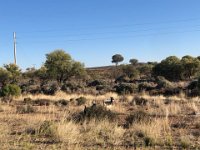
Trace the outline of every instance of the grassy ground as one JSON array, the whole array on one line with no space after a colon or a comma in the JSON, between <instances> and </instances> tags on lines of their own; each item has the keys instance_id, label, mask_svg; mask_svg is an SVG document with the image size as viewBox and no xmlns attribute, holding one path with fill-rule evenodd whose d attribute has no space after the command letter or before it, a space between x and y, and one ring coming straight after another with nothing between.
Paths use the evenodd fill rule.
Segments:
<instances>
[{"instance_id":1,"label":"grassy ground","mask_svg":"<svg viewBox=\"0 0 200 150\"><path fill-rule=\"evenodd\" d=\"M181 95L174 97L167 97L159 96L151 97L147 95L129 95L119 96L113 93L109 93L101 96L85 95L76 95L78 94L68 95L59 91L55 96L35 95L27 95L17 98L9 104L5 103L0 103L0 145L1 149L25 149L64 149L135 149L133 148L142 149L200 149L200 98L189 99ZM97 106L103 105L103 100L109 98L110 96L114 97L116 100L113 106L110 106L104 109L104 105L98 113L91 111L91 113L101 116L101 110L106 112L99 118L85 116L81 121L77 121L75 116L85 115L83 112L85 105L91 109L92 102L96 100ZM79 103L78 105L76 99L80 97L86 97L86 102ZM65 103L58 103L59 100L66 100ZM110 116L114 118L109 118L110 114L115 114ZM30 98L25 101L24 98Z\"/></svg>"}]
</instances>

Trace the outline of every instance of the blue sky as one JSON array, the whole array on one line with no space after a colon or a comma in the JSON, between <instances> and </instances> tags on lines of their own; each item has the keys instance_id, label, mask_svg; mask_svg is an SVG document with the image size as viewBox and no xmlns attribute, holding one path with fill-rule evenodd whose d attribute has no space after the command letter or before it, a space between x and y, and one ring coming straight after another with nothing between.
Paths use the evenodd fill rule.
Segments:
<instances>
[{"instance_id":1,"label":"blue sky","mask_svg":"<svg viewBox=\"0 0 200 150\"><path fill-rule=\"evenodd\" d=\"M128 63L130 58L137 58L140 62L153 61L159 61L170 55L177 55L179 58L185 55L200 56L200 0L0 0L0 66L13 62L13 32L15 31L17 35L17 51L18 65L23 69L34 66L38 68L45 62L45 54L57 49L63 49L72 56L73 59L83 62L86 67L110 65L112 55L119 53L123 55L125 59L124 63Z\"/></svg>"}]
</instances>

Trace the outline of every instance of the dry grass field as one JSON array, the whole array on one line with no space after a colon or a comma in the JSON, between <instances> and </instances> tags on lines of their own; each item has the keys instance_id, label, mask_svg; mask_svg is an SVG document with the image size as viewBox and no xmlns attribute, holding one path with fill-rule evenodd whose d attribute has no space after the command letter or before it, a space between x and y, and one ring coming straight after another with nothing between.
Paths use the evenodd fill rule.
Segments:
<instances>
[{"instance_id":1,"label":"dry grass field","mask_svg":"<svg viewBox=\"0 0 200 150\"><path fill-rule=\"evenodd\" d=\"M117 94L111 93L99 96L89 95L66 94L58 91L54 96L36 95L26 95L16 98L10 103L0 103L0 145L1 149L23 150L32 149L40 149L55 150L60 149L64 150L71 149L118 149L122 150L127 149L200 149L200 98L191 98L189 99L182 95L171 97L156 96L154 97L146 94L138 95L128 95L118 96ZM110 106L103 106L103 101L111 96L115 99L114 104ZM84 96L85 100L79 101L76 99ZM97 102L96 105L92 106L93 101Z\"/></svg>"}]
</instances>

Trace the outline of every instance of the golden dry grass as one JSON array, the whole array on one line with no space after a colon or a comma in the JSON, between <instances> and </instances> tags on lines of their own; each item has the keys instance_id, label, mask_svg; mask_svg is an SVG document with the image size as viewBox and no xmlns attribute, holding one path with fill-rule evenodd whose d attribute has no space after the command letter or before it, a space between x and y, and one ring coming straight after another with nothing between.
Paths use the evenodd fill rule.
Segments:
<instances>
[{"instance_id":1,"label":"golden dry grass","mask_svg":"<svg viewBox=\"0 0 200 150\"><path fill-rule=\"evenodd\" d=\"M155 96L150 96L146 94L139 95L148 101L147 105L143 106L135 105L129 105L137 95L130 95L120 96L114 93L109 93L97 96L93 95L68 94L61 92L59 92L52 96L42 95L25 95L15 99L13 103L9 104L1 103L0 106L0 147L4 149L74 149L125 149L127 145L132 150L134 144L142 146L142 149L149 149L153 147L145 147L145 140L151 140L160 150L164 146L176 147L177 146L193 146L199 148L200 146L200 138L194 134L200 129L195 125L200 121L198 116L189 116L188 113L193 112L199 112L200 108L199 98L193 98L188 100L186 97L178 96L173 97ZM102 101L112 96L116 99L116 103L108 109L119 114L118 120L114 122L105 119L101 120L94 120L77 123L71 119L73 114L84 110L84 106L78 106L72 103L64 107L56 106L52 104L48 106L33 106L37 112L30 114L19 114L16 110L17 105L24 105L22 102L24 98L29 97L33 100L40 99L48 99L52 101L57 101L61 99L67 99L65 100L75 99L82 96L87 98L86 106L90 106L93 100L95 100L100 103L97 105L102 105ZM33 135L23 132L27 129L33 129L37 131L45 121L49 121L53 123L54 135L58 142L52 142L50 138L42 136L38 133ZM125 119L128 115L133 113L138 110L142 110L152 117L152 121L143 121L134 123L127 129L125 125L126 123ZM138 137L138 132L144 133L144 137ZM165 99L171 99L170 103L165 104ZM178 126L184 123L186 127Z\"/></svg>"}]
</instances>

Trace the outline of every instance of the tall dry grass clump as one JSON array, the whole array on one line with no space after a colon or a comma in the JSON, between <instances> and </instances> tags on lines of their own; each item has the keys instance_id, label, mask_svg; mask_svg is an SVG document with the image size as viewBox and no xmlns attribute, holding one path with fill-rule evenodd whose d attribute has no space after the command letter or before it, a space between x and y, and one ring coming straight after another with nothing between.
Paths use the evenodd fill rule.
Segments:
<instances>
[{"instance_id":1,"label":"tall dry grass clump","mask_svg":"<svg viewBox=\"0 0 200 150\"><path fill-rule=\"evenodd\" d=\"M133 132L137 135L139 133L143 135L144 144L147 146L153 145L156 144L160 145L164 143L168 143L169 141L169 135L171 139L171 130L170 125L168 121L168 119L156 119L150 122L141 122L133 124L130 129L131 129L132 133Z\"/></svg>"},{"instance_id":2,"label":"tall dry grass clump","mask_svg":"<svg viewBox=\"0 0 200 150\"><path fill-rule=\"evenodd\" d=\"M83 135L81 134L79 125L74 123L75 122L70 121L68 122L63 122L58 124L57 128L57 132L59 136L60 140L61 141L66 144L69 145L79 145L81 142L81 138Z\"/></svg>"},{"instance_id":3,"label":"tall dry grass clump","mask_svg":"<svg viewBox=\"0 0 200 150\"><path fill-rule=\"evenodd\" d=\"M56 125L57 134L59 138L60 142L64 143L62 144L67 146L80 145L86 147L92 147L98 145L101 147L112 146L118 146L122 144L123 142L123 138L125 131L126 130L121 127L116 124L118 123L111 123L110 121L106 120L96 121L98 120L92 120L89 122L84 122L81 126L81 124L74 123L73 121L69 121L61 122Z\"/></svg>"},{"instance_id":4,"label":"tall dry grass clump","mask_svg":"<svg viewBox=\"0 0 200 150\"><path fill-rule=\"evenodd\" d=\"M82 136L82 140L85 141L84 145L91 146L97 145L106 146L118 146L122 144L123 142L123 136L126 130L116 124L118 123L112 123L107 120L95 121L94 120L89 123L90 124L85 124L83 129L82 134L85 136Z\"/></svg>"}]
</instances>

